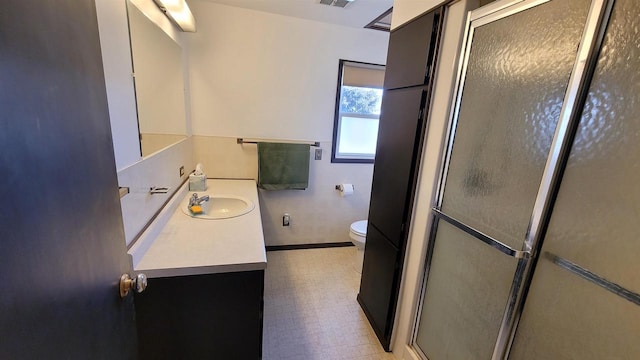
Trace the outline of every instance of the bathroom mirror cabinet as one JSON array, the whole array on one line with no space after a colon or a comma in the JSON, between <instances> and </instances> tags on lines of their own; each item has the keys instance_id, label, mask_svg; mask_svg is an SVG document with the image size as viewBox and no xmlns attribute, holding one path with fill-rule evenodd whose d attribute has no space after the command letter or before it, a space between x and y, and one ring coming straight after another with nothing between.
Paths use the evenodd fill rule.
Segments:
<instances>
[{"instance_id":1,"label":"bathroom mirror cabinet","mask_svg":"<svg viewBox=\"0 0 640 360\"><path fill-rule=\"evenodd\" d=\"M137 111L141 156L145 157L181 140L186 138L186 123L182 52L180 45L141 12L132 2L127 0L127 8Z\"/></svg>"}]
</instances>

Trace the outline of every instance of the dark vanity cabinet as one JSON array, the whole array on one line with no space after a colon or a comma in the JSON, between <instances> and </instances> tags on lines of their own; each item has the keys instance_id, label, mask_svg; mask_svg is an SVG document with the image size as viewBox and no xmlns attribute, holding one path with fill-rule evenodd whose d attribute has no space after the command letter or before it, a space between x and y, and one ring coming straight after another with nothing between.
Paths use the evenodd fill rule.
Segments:
<instances>
[{"instance_id":1,"label":"dark vanity cabinet","mask_svg":"<svg viewBox=\"0 0 640 360\"><path fill-rule=\"evenodd\" d=\"M142 294L136 294L136 318L138 330L139 359L260 359L262 355L263 296L264 292L264 270L250 271L157 278L150 278L148 287Z\"/></svg>"},{"instance_id":2,"label":"dark vanity cabinet","mask_svg":"<svg viewBox=\"0 0 640 360\"><path fill-rule=\"evenodd\" d=\"M426 127L428 109L431 96L432 80L442 26L444 8L437 8L391 32L385 76L384 88L373 177L364 260L358 300L383 346L388 352L394 319L414 198Z\"/></svg>"}]
</instances>

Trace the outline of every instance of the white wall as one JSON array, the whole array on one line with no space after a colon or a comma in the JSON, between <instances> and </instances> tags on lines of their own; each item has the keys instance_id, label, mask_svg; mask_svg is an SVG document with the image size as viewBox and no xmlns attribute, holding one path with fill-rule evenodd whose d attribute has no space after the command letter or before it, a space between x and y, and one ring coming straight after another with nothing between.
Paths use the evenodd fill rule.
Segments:
<instances>
[{"instance_id":1,"label":"white wall","mask_svg":"<svg viewBox=\"0 0 640 360\"><path fill-rule=\"evenodd\" d=\"M255 137L282 139L304 139L331 142L333 118L339 59L385 64L388 34L380 31L357 29L194 0L191 5L198 22L198 32L189 36L190 47L193 130L196 135Z\"/></svg>"},{"instance_id":2,"label":"white wall","mask_svg":"<svg viewBox=\"0 0 640 360\"><path fill-rule=\"evenodd\" d=\"M445 142L450 113L450 107L457 77L459 54L461 49L467 12L478 6L478 0L461 0L450 6L446 17L443 41L439 56L431 105L429 120L418 183L403 273L403 277L397 309L392 350L399 359L418 359L409 346L411 339L423 278L428 239L431 222L430 210L434 201L441 163L442 153ZM419 15L433 6L426 4L418 6L423 1L397 0L394 7L394 21L396 6L406 3L417 13L405 12L400 15L402 19L409 20ZM435 0L430 2L436 4Z\"/></svg>"},{"instance_id":3,"label":"white wall","mask_svg":"<svg viewBox=\"0 0 640 360\"><path fill-rule=\"evenodd\" d=\"M324 159L310 162L310 188L304 191L260 191L260 197L266 245L274 245L349 241L348 230L351 222L367 218L373 165L369 164L331 164L330 159L339 59L385 64L389 34L384 32L351 28L200 1L193 1L189 4L198 22L198 33L188 35L192 105L192 129L194 136L194 156L196 161L202 162L209 177L234 177L255 178L257 174L256 145L236 145L235 137L320 141ZM341 198L335 188L338 183L355 183L355 196ZM283 212L291 213L292 226L281 227Z\"/></svg>"},{"instance_id":4,"label":"white wall","mask_svg":"<svg viewBox=\"0 0 640 360\"><path fill-rule=\"evenodd\" d=\"M187 139L148 157L142 158L140 154L135 98L132 77L131 56L128 31L126 4L125 0L96 0L96 5L109 110L112 130L119 186L130 188L131 193L121 198L121 203L127 244L129 244L165 202L171 194L149 195L149 188L153 186L170 187L173 192L187 175L179 177L179 167L184 165L186 174L194 169L193 156L193 147L191 139ZM139 8L170 36L184 47L182 35L157 7L152 0L132 0ZM190 128L189 119L187 110L187 129ZM184 101L189 101L187 93ZM185 58L184 65L188 63Z\"/></svg>"}]
</instances>

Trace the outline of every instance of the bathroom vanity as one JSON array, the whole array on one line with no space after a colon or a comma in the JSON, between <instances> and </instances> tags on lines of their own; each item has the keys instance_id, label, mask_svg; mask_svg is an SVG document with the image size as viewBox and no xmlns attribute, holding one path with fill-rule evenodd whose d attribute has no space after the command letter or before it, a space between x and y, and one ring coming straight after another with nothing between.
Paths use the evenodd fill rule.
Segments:
<instances>
[{"instance_id":1,"label":"bathroom vanity","mask_svg":"<svg viewBox=\"0 0 640 360\"><path fill-rule=\"evenodd\" d=\"M212 207L216 198L236 197L253 202L253 210L238 216L221 219L208 219L190 216L182 209L193 192L188 192L186 184L181 188L130 250L136 272L144 272L148 277L148 287L142 294L136 294L136 317L138 329L140 359L200 359L209 358L232 359L261 359L264 274L266 266L266 257L256 185L254 180L209 180L207 190L198 195L210 195Z\"/></svg>"}]
</instances>

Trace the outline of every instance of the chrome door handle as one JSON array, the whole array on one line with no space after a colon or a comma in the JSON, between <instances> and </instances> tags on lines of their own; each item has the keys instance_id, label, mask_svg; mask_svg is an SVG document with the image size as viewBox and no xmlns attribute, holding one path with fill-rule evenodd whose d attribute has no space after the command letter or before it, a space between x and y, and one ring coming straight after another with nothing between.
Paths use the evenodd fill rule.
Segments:
<instances>
[{"instance_id":1,"label":"chrome door handle","mask_svg":"<svg viewBox=\"0 0 640 360\"><path fill-rule=\"evenodd\" d=\"M121 298L123 298L127 296L130 290L132 290L137 293L141 293L146 289L147 285L147 278L145 274L141 273L137 274L133 279L126 273L121 276L120 281L119 289Z\"/></svg>"}]
</instances>

